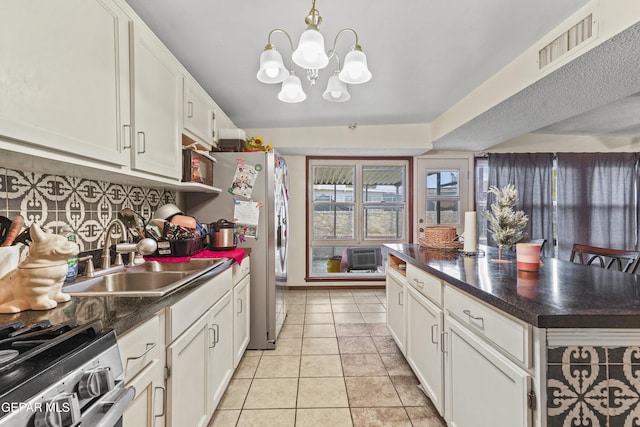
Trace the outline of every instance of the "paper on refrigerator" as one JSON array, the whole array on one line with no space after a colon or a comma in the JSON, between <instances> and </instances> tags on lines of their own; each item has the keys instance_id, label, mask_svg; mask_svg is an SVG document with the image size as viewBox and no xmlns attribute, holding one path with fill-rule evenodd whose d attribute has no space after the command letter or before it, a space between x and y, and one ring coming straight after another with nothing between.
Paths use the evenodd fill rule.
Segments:
<instances>
[{"instance_id":1,"label":"paper on refrigerator","mask_svg":"<svg viewBox=\"0 0 640 427\"><path fill-rule=\"evenodd\" d=\"M258 227L260 211L260 207L262 206L262 202L244 201L238 201L236 200L234 204L234 221L236 224L236 229L239 235L257 239L258 237Z\"/></svg>"}]
</instances>

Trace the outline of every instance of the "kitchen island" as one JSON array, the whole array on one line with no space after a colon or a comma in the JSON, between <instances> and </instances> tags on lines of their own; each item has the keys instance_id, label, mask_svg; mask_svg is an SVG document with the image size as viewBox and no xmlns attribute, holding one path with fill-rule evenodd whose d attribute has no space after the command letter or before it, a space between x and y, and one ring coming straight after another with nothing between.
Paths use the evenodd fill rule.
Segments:
<instances>
[{"instance_id":1,"label":"kitchen island","mask_svg":"<svg viewBox=\"0 0 640 427\"><path fill-rule=\"evenodd\" d=\"M388 327L429 396L451 426L544 426L567 425L612 426L638 425L640 415L640 277L630 274L583 266L553 259L543 259L544 266L536 273L518 271L513 253L505 255L513 263L497 264L489 261L497 257L497 249L482 247L486 256L466 257L454 252L431 250L415 245L386 245Z\"/></svg>"}]
</instances>

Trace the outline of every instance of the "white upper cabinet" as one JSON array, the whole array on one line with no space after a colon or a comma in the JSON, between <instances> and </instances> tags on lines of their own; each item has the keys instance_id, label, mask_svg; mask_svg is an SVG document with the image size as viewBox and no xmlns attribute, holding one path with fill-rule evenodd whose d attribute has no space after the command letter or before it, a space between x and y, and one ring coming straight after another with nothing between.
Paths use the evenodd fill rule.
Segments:
<instances>
[{"instance_id":1,"label":"white upper cabinet","mask_svg":"<svg viewBox=\"0 0 640 427\"><path fill-rule=\"evenodd\" d=\"M182 183L182 133L211 149L217 141L216 121L225 128L235 126L210 97L124 0L0 0L0 131L0 148L11 152L12 156L0 160L0 166L24 168L66 174L72 164L75 176L104 179L142 185L158 184L187 191L220 190L203 184Z\"/></svg>"},{"instance_id":2,"label":"white upper cabinet","mask_svg":"<svg viewBox=\"0 0 640 427\"><path fill-rule=\"evenodd\" d=\"M213 101L205 91L194 81L191 78L184 76L184 98L183 113L184 133L191 138L206 143L209 147L213 144L215 135L215 105Z\"/></svg>"},{"instance_id":3,"label":"white upper cabinet","mask_svg":"<svg viewBox=\"0 0 640 427\"><path fill-rule=\"evenodd\" d=\"M3 0L0 6L0 137L31 143L38 146L119 165L129 165L129 151L124 149L126 128L129 124L129 75L128 16L111 0L94 1L80 0L53 1L47 0Z\"/></svg>"},{"instance_id":4,"label":"white upper cabinet","mask_svg":"<svg viewBox=\"0 0 640 427\"><path fill-rule=\"evenodd\" d=\"M177 179L181 178L181 149L179 124L182 81L177 62L150 30L144 26L133 24L132 29L133 40L132 44L133 100L134 110L132 168L137 170Z\"/></svg>"}]
</instances>

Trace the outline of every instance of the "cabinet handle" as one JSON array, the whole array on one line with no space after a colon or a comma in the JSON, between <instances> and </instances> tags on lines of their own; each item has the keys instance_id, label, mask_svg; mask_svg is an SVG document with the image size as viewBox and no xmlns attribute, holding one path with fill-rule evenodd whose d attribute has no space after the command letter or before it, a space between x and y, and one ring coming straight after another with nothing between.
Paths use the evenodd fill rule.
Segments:
<instances>
[{"instance_id":1,"label":"cabinet handle","mask_svg":"<svg viewBox=\"0 0 640 427\"><path fill-rule=\"evenodd\" d=\"M402 291L398 293L398 304L401 306L403 306L402 301L403 292Z\"/></svg>"},{"instance_id":2,"label":"cabinet handle","mask_svg":"<svg viewBox=\"0 0 640 427\"><path fill-rule=\"evenodd\" d=\"M424 288L424 282L417 279L418 278L413 278L413 281L421 287L419 288Z\"/></svg>"},{"instance_id":3,"label":"cabinet handle","mask_svg":"<svg viewBox=\"0 0 640 427\"><path fill-rule=\"evenodd\" d=\"M130 149L132 148L131 141L131 126L129 125L123 125L123 149Z\"/></svg>"},{"instance_id":4,"label":"cabinet handle","mask_svg":"<svg viewBox=\"0 0 640 427\"><path fill-rule=\"evenodd\" d=\"M188 106L188 118L192 118L193 116L193 103L190 101L187 102Z\"/></svg>"},{"instance_id":5,"label":"cabinet handle","mask_svg":"<svg viewBox=\"0 0 640 427\"><path fill-rule=\"evenodd\" d=\"M140 142L142 143L138 144L139 149L141 147L142 149L136 152L139 154L142 154L146 152L146 136L144 132L140 131L137 133L138 137L138 141L142 141ZM142 138L139 137L141 136Z\"/></svg>"},{"instance_id":6,"label":"cabinet handle","mask_svg":"<svg viewBox=\"0 0 640 427\"><path fill-rule=\"evenodd\" d=\"M433 324L431 328L431 340L433 344L438 344L438 342L436 338L435 337L438 333L438 324Z\"/></svg>"},{"instance_id":7,"label":"cabinet handle","mask_svg":"<svg viewBox=\"0 0 640 427\"><path fill-rule=\"evenodd\" d=\"M215 339L214 343L217 344L219 341L219 325L217 324L215 324Z\"/></svg>"},{"instance_id":8,"label":"cabinet handle","mask_svg":"<svg viewBox=\"0 0 640 427\"><path fill-rule=\"evenodd\" d=\"M242 313L243 309L242 302L243 302L241 298L238 298L239 306L239 311L237 312L238 314Z\"/></svg>"},{"instance_id":9,"label":"cabinet handle","mask_svg":"<svg viewBox=\"0 0 640 427\"><path fill-rule=\"evenodd\" d=\"M440 333L441 343L441 352L446 354L447 353L446 344L446 338L448 334L448 333L443 331L443 332Z\"/></svg>"},{"instance_id":10,"label":"cabinet handle","mask_svg":"<svg viewBox=\"0 0 640 427\"><path fill-rule=\"evenodd\" d=\"M139 355L135 357L129 357L126 359L125 368L125 373L128 369L128 365L130 361L137 360L142 358L154 348L156 347L156 343L147 343L146 346L145 350Z\"/></svg>"},{"instance_id":11,"label":"cabinet handle","mask_svg":"<svg viewBox=\"0 0 640 427\"><path fill-rule=\"evenodd\" d=\"M463 313L469 317L471 321L472 320L478 321L480 322L482 326L480 327L484 328L484 320L483 318L479 316L475 316L467 309L468 310L463 310Z\"/></svg>"},{"instance_id":12,"label":"cabinet handle","mask_svg":"<svg viewBox=\"0 0 640 427\"><path fill-rule=\"evenodd\" d=\"M163 394L163 402L162 413L158 415L154 415L155 418L164 417L166 412L167 402L167 395L165 387L161 386L158 386L153 389L157 392L158 390L162 390ZM155 404L155 400L154 398L154 402Z\"/></svg>"},{"instance_id":13,"label":"cabinet handle","mask_svg":"<svg viewBox=\"0 0 640 427\"><path fill-rule=\"evenodd\" d=\"M209 348L215 348L216 344L219 341L216 341L216 331L214 328L215 325L211 325L211 326L209 329L209 338L211 338L211 332L213 332L213 339L211 340L211 344L209 344Z\"/></svg>"},{"instance_id":14,"label":"cabinet handle","mask_svg":"<svg viewBox=\"0 0 640 427\"><path fill-rule=\"evenodd\" d=\"M138 356L134 357L129 357L125 360L127 360L127 363L132 360L136 360L142 358L154 348L156 347L156 343L147 343L146 346L145 350Z\"/></svg>"}]
</instances>

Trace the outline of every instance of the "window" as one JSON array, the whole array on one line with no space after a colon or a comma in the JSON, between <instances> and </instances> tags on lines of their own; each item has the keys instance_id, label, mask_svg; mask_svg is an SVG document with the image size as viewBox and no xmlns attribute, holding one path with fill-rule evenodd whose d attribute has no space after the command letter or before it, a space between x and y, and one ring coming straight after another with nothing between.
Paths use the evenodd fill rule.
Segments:
<instances>
[{"instance_id":1,"label":"window","mask_svg":"<svg viewBox=\"0 0 640 427\"><path fill-rule=\"evenodd\" d=\"M380 248L383 243L403 243L408 241L408 203L406 195L410 165L408 159L381 160L369 159L357 159L347 160L308 158L308 234L309 258L308 278L335 278L340 274L349 280L356 276L385 276Z\"/></svg>"},{"instance_id":2,"label":"window","mask_svg":"<svg viewBox=\"0 0 640 427\"><path fill-rule=\"evenodd\" d=\"M459 185L460 177L460 170L428 170L426 176L426 221L427 225L456 225L461 223L460 204L460 189Z\"/></svg>"}]
</instances>

